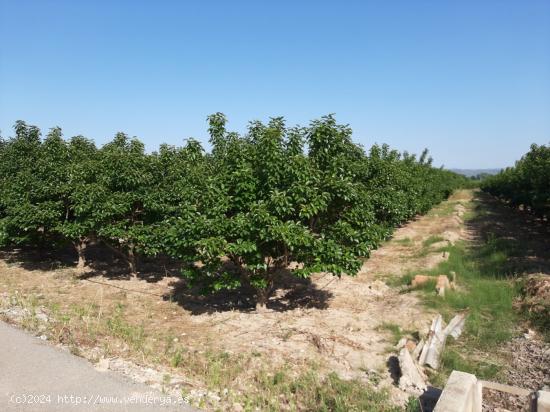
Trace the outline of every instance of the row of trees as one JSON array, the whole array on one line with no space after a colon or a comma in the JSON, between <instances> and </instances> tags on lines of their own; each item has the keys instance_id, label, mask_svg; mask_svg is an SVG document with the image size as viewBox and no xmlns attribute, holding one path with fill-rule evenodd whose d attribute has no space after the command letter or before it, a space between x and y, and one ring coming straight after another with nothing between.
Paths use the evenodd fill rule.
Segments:
<instances>
[{"instance_id":1,"label":"row of trees","mask_svg":"<svg viewBox=\"0 0 550 412\"><path fill-rule=\"evenodd\" d=\"M482 189L509 202L512 206L517 207L522 206L540 216L548 216L550 213L550 146L533 144L528 152L512 167L507 168L496 175L486 178L482 183Z\"/></svg>"},{"instance_id":2,"label":"row of trees","mask_svg":"<svg viewBox=\"0 0 550 412\"><path fill-rule=\"evenodd\" d=\"M138 256L167 256L184 261L183 275L210 291L250 285L257 290L257 303L265 306L279 272L293 262L295 276L306 277L315 272L326 271L338 276L356 274L361 265L360 257L365 257L400 224L446 198L465 179L453 173L433 167L426 151L419 157L375 145L367 152L351 140L351 128L338 124L331 115L315 121L307 127L286 128L283 118L273 118L267 124L252 121L245 136L227 131L225 115L218 113L208 117L211 150L208 154L197 141L189 139L183 147L161 145L158 151L148 154L139 140L119 132L112 141L100 148L80 135L64 141L60 128L53 128L43 140L38 129L19 120L15 126L15 137L0 141L0 245L25 244L48 246L70 242L76 250L79 270L86 266L85 251L91 241L100 241L126 259L132 275L138 272Z\"/></svg>"}]
</instances>

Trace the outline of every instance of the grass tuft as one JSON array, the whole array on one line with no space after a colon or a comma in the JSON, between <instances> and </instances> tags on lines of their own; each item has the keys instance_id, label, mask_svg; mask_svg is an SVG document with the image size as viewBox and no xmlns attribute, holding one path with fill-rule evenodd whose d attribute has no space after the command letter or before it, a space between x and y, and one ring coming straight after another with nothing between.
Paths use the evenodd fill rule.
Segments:
<instances>
[{"instance_id":1,"label":"grass tuft","mask_svg":"<svg viewBox=\"0 0 550 412\"><path fill-rule=\"evenodd\" d=\"M405 238L395 240L394 242L403 246L410 246L414 245L414 241L410 238L409 237L405 237Z\"/></svg>"},{"instance_id":2,"label":"grass tuft","mask_svg":"<svg viewBox=\"0 0 550 412\"><path fill-rule=\"evenodd\" d=\"M444 241L445 239L441 236L435 235L433 235L431 236L425 240L424 240L422 244L425 248L430 246L433 244Z\"/></svg>"}]
</instances>

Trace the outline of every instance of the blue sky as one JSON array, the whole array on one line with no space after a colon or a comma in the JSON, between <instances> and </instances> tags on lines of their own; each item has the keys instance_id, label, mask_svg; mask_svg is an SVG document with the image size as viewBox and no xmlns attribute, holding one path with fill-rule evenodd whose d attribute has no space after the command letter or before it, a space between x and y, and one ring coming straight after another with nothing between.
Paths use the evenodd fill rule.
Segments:
<instances>
[{"instance_id":1,"label":"blue sky","mask_svg":"<svg viewBox=\"0 0 550 412\"><path fill-rule=\"evenodd\" d=\"M181 144L187 136L207 142L205 116L218 110L228 115L230 129L243 132L248 121L284 115L289 124L304 124L327 113L335 113L338 121L352 125L355 140L368 147L376 142L417 153L428 146L437 164L466 168L487 168L511 165L534 143L550 143L550 0L502 1L288 1L96 1L0 0L0 128L4 137L11 136L14 120L21 119L45 129L59 124L67 137L81 133L102 145L119 130L141 138L152 151L161 143Z\"/></svg>"}]
</instances>

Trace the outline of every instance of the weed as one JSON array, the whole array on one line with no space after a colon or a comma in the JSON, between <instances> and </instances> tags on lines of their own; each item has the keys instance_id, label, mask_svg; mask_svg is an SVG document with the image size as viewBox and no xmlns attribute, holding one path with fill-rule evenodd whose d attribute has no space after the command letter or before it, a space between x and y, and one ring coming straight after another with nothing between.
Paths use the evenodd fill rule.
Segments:
<instances>
[{"instance_id":1,"label":"weed","mask_svg":"<svg viewBox=\"0 0 550 412\"><path fill-rule=\"evenodd\" d=\"M505 341L509 339L517 316L512 306L513 300L518 292L517 287L513 281L489 275L480 270L479 260L471 250L466 249L464 243L458 243L451 247L451 253L448 261L442 262L432 273L432 275L458 273L458 290L448 290L444 300L432 293L425 294L425 301L427 305L440 311L445 316L449 317L458 311L468 309L467 331L478 347L488 348ZM433 286L424 290L433 292ZM502 253L495 250L494 255Z\"/></svg>"},{"instance_id":2,"label":"weed","mask_svg":"<svg viewBox=\"0 0 550 412\"><path fill-rule=\"evenodd\" d=\"M437 206L430 210L427 214L429 216L433 216L437 217L442 216L448 216L453 214L454 213L457 202L449 201L447 201Z\"/></svg>"},{"instance_id":3,"label":"weed","mask_svg":"<svg viewBox=\"0 0 550 412\"><path fill-rule=\"evenodd\" d=\"M443 353L441 360L442 369L443 373L438 371L434 372L431 378L432 384L442 387L444 386L448 373L453 370L457 370L473 374L482 379L494 379L498 374L503 366L500 363L486 359L478 359L473 357L471 351L466 351L454 343L448 346Z\"/></svg>"},{"instance_id":4,"label":"weed","mask_svg":"<svg viewBox=\"0 0 550 412\"><path fill-rule=\"evenodd\" d=\"M244 401L246 405L245 409L255 410L276 411L280 410L283 404L285 410L345 411L367 411L396 412L401 409L390 404L388 394L385 390L377 390L357 380L345 380L340 378L334 373L324 376L316 370L316 365L309 365L308 371L296 376L291 376L284 368L273 374L263 372L257 376L258 391L254 396L248 396Z\"/></svg>"},{"instance_id":5,"label":"weed","mask_svg":"<svg viewBox=\"0 0 550 412\"><path fill-rule=\"evenodd\" d=\"M398 239L394 240L394 242L404 246L411 246L415 243L414 242L411 238L407 237L400 239Z\"/></svg>"},{"instance_id":6,"label":"weed","mask_svg":"<svg viewBox=\"0 0 550 412\"><path fill-rule=\"evenodd\" d=\"M413 396L410 396L407 401L405 405L405 412L422 412L422 408L419 400Z\"/></svg>"},{"instance_id":7,"label":"weed","mask_svg":"<svg viewBox=\"0 0 550 412\"><path fill-rule=\"evenodd\" d=\"M119 303L114 310L114 314L106 319L106 325L110 334L122 340L131 346L135 350L140 351L143 349L145 337L145 332L143 326L139 326L133 325L124 320L123 314L124 306Z\"/></svg>"},{"instance_id":8,"label":"weed","mask_svg":"<svg viewBox=\"0 0 550 412\"><path fill-rule=\"evenodd\" d=\"M442 237L437 235L433 235L423 241L422 245L424 246L422 247L428 247L432 245L433 244L444 241L445 239Z\"/></svg>"},{"instance_id":9,"label":"weed","mask_svg":"<svg viewBox=\"0 0 550 412\"><path fill-rule=\"evenodd\" d=\"M400 326L394 323L386 322L384 322L376 328L380 331L388 331L392 335L392 339L396 345L403 335L403 332Z\"/></svg>"},{"instance_id":10,"label":"weed","mask_svg":"<svg viewBox=\"0 0 550 412\"><path fill-rule=\"evenodd\" d=\"M175 353L172 354L170 361L170 365L175 368L177 368L182 363L183 359L183 355L181 351L180 350L176 350Z\"/></svg>"},{"instance_id":11,"label":"weed","mask_svg":"<svg viewBox=\"0 0 550 412\"><path fill-rule=\"evenodd\" d=\"M392 341L394 345L398 343L401 338L407 336L411 336L415 334L415 332L410 330L404 330L398 325L394 323L388 322L384 322L378 326L376 330L383 331L389 331L392 336ZM392 348L393 352L396 348Z\"/></svg>"}]
</instances>

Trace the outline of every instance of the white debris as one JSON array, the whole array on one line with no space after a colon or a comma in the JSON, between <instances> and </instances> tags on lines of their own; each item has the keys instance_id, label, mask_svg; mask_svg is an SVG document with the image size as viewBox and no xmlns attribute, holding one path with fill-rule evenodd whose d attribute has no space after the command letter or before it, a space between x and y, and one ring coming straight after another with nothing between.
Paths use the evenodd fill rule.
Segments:
<instances>
[{"instance_id":1,"label":"white debris","mask_svg":"<svg viewBox=\"0 0 550 412\"><path fill-rule=\"evenodd\" d=\"M407 342L407 338L406 337L402 337L396 345L396 349L399 350L405 346Z\"/></svg>"},{"instance_id":2,"label":"white debris","mask_svg":"<svg viewBox=\"0 0 550 412\"><path fill-rule=\"evenodd\" d=\"M401 371L401 376L399 380L399 387L404 390L415 393L423 393L427 388L426 379L424 375L417 366L406 347L402 348L398 358Z\"/></svg>"},{"instance_id":3,"label":"white debris","mask_svg":"<svg viewBox=\"0 0 550 412\"><path fill-rule=\"evenodd\" d=\"M465 314L459 314L454 317L449 323L443 332L446 336L451 336L455 339L457 339L461 334L464 328L465 324Z\"/></svg>"},{"instance_id":4,"label":"white debris","mask_svg":"<svg viewBox=\"0 0 550 412\"><path fill-rule=\"evenodd\" d=\"M412 354L412 358L415 360L417 360L418 359L425 344L425 342L422 338L415 348Z\"/></svg>"},{"instance_id":5,"label":"white debris","mask_svg":"<svg viewBox=\"0 0 550 412\"><path fill-rule=\"evenodd\" d=\"M419 365L427 365L436 370L439 366L441 357L445 344L446 340L449 335L456 339L460 336L463 330L465 322L465 314L459 314L452 319L443 331L442 326L443 321L441 315L438 315L433 321L429 333L428 339L422 350L419 360Z\"/></svg>"}]
</instances>

